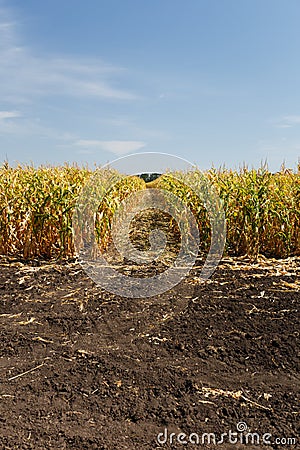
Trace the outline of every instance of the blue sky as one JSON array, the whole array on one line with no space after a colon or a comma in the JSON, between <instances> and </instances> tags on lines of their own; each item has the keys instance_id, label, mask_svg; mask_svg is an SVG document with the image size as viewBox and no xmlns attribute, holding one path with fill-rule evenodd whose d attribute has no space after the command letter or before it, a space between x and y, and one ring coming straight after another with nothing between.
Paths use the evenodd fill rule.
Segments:
<instances>
[{"instance_id":1,"label":"blue sky","mask_svg":"<svg viewBox=\"0 0 300 450\"><path fill-rule=\"evenodd\" d=\"M288 167L295 168L300 154L300 2L296 0L153 0L149 1L133 0L0 0L0 159L11 162L60 164L65 161L103 164L120 156L136 152L165 152L186 158L203 169L224 164L228 167L237 168L244 163L257 167L266 158L271 170L278 170L284 160Z\"/></svg>"}]
</instances>

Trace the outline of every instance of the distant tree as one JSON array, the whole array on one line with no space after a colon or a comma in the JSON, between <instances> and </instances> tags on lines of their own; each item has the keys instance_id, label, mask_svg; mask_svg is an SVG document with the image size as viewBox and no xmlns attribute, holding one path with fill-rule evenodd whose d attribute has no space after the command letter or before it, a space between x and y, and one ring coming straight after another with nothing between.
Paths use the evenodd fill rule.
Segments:
<instances>
[{"instance_id":1,"label":"distant tree","mask_svg":"<svg viewBox=\"0 0 300 450\"><path fill-rule=\"evenodd\" d=\"M158 177L162 175L159 173L142 173L144 174L139 174L138 176L143 179L146 183L151 182L158 178Z\"/></svg>"}]
</instances>

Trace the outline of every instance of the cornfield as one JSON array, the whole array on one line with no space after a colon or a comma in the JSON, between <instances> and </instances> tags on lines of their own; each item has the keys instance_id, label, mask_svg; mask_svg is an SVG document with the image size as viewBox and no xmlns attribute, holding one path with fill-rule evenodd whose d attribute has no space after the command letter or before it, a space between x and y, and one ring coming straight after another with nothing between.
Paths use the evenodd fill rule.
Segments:
<instances>
[{"instance_id":1,"label":"cornfield","mask_svg":"<svg viewBox=\"0 0 300 450\"><path fill-rule=\"evenodd\" d=\"M4 255L18 256L27 259L38 257L49 258L71 257L74 253L74 248L72 240L72 212L78 193L91 174L90 170L74 166L54 167L42 167L36 168L29 166L12 168L5 164L0 168L0 228L1 232L0 239L0 253Z\"/></svg>"},{"instance_id":2,"label":"cornfield","mask_svg":"<svg viewBox=\"0 0 300 450\"><path fill-rule=\"evenodd\" d=\"M94 172L88 168L66 165L59 167L48 167L18 166L14 168L5 163L0 169L0 254L28 259L37 258L74 258L75 252L72 231L72 219L75 205L80 192ZM206 180L213 185L223 203L226 219L227 234L226 241L226 253L234 256L247 255L253 257L262 254L268 257L283 258L294 255L300 255L300 165L297 173L283 168L275 175L263 167L256 170L244 168L239 171L228 170L224 168L207 170L204 175ZM99 205L95 219L95 235L99 244L104 248L109 241L112 217L123 199L130 193L150 187L168 190L183 201L191 209L197 220L200 234L201 250L209 249L211 234L203 178L199 171L190 172L163 175L149 184L139 177L126 177L107 192ZM197 194L198 190L205 193L202 199ZM176 227L171 218L170 226ZM197 189L190 189L191 184Z\"/></svg>"}]
</instances>

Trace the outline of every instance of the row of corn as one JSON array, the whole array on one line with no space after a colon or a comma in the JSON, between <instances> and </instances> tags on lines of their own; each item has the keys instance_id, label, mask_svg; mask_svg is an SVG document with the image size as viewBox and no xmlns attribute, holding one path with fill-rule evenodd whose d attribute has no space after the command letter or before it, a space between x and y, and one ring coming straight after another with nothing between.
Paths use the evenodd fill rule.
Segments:
<instances>
[{"instance_id":1,"label":"row of corn","mask_svg":"<svg viewBox=\"0 0 300 450\"><path fill-rule=\"evenodd\" d=\"M237 256L246 255L254 257L262 254L268 257L283 258L294 255L300 255L300 164L297 173L283 168L280 172L273 174L265 167L250 170L245 167L239 172L225 169L220 170L212 169L202 174L200 172L178 173L173 176L165 175L156 180L156 187L170 190L176 195L184 199L198 219L200 234L200 244L203 250L208 250L211 242L211 218L208 211L213 210L213 218L217 216L221 198L226 220L226 254Z\"/></svg>"},{"instance_id":2,"label":"row of corn","mask_svg":"<svg viewBox=\"0 0 300 450\"><path fill-rule=\"evenodd\" d=\"M239 171L220 169L211 169L204 173L196 170L191 172L176 172L163 175L147 186L141 178L131 176L125 178L114 173L116 182L112 183L112 170L98 171L97 184L102 183L102 192L94 218L95 236L100 247L104 249L110 239L110 231L113 217L121 202L131 193L147 187L152 187L166 190L172 193L190 208L197 220L199 229L201 250L207 251L210 245L212 214L215 218L224 208L226 221L226 253L230 255L243 255L256 256L261 253L266 256L283 258L293 255L300 255L300 165L297 172L284 169L274 174L263 167L256 170L244 168ZM59 167L43 167L23 166L11 167L6 163L0 167L0 254L26 258L73 258L76 253L74 243L72 226L73 214L77 207L77 214L91 213L87 209L95 208L95 204L89 205L89 196L87 190L81 206L77 203L83 188L96 184L87 182L95 175L95 171L88 168L66 165ZM174 219L170 218L170 227L175 226Z\"/></svg>"}]
</instances>

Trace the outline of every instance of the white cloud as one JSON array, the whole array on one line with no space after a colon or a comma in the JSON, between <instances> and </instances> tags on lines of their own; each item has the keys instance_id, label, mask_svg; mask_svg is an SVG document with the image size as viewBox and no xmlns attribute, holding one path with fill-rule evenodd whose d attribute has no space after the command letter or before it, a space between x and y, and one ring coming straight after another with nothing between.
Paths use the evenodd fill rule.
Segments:
<instances>
[{"instance_id":1,"label":"white cloud","mask_svg":"<svg viewBox=\"0 0 300 450\"><path fill-rule=\"evenodd\" d=\"M292 124L300 124L300 115L289 115L284 117L284 120Z\"/></svg>"},{"instance_id":2,"label":"white cloud","mask_svg":"<svg viewBox=\"0 0 300 450\"><path fill-rule=\"evenodd\" d=\"M287 115L282 117L279 119L271 121L275 124L276 127L281 128L290 128L294 126L300 125L300 115Z\"/></svg>"},{"instance_id":3,"label":"white cloud","mask_svg":"<svg viewBox=\"0 0 300 450\"><path fill-rule=\"evenodd\" d=\"M2 120L14 118L21 117L21 114L17 111L0 111L0 120Z\"/></svg>"},{"instance_id":4,"label":"white cloud","mask_svg":"<svg viewBox=\"0 0 300 450\"><path fill-rule=\"evenodd\" d=\"M30 118L26 117L17 111L0 111L0 138L4 136L4 135L9 136L25 138L36 137L54 140L59 141L70 144L72 142L76 139L76 135L69 133L57 130L48 126L43 125L38 118Z\"/></svg>"},{"instance_id":5,"label":"white cloud","mask_svg":"<svg viewBox=\"0 0 300 450\"><path fill-rule=\"evenodd\" d=\"M146 143L141 141L119 140L106 141L98 140L79 140L74 143L75 146L81 147L80 153L85 153L90 152L91 154L93 150L102 150L107 151L113 153L117 155L123 155L128 153L135 152L141 149L146 146Z\"/></svg>"},{"instance_id":6,"label":"white cloud","mask_svg":"<svg viewBox=\"0 0 300 450\"><path fill-rule=\"evenodd\" d=\"M57 57L49 55L40 55L30 48L24 45L18 34L18 27L15 21L10 20L9 13L0 8L0 101L19 103L20 102L31 102L34 96L49 96L54 95L78 97L91 97L96 99L129 100L137 98L135 94L125 89L114 87L113 79L119 84L119 79L124 69L107 64L97 59L79 58L64 56Z\"/></svg>"}]
</instances>

